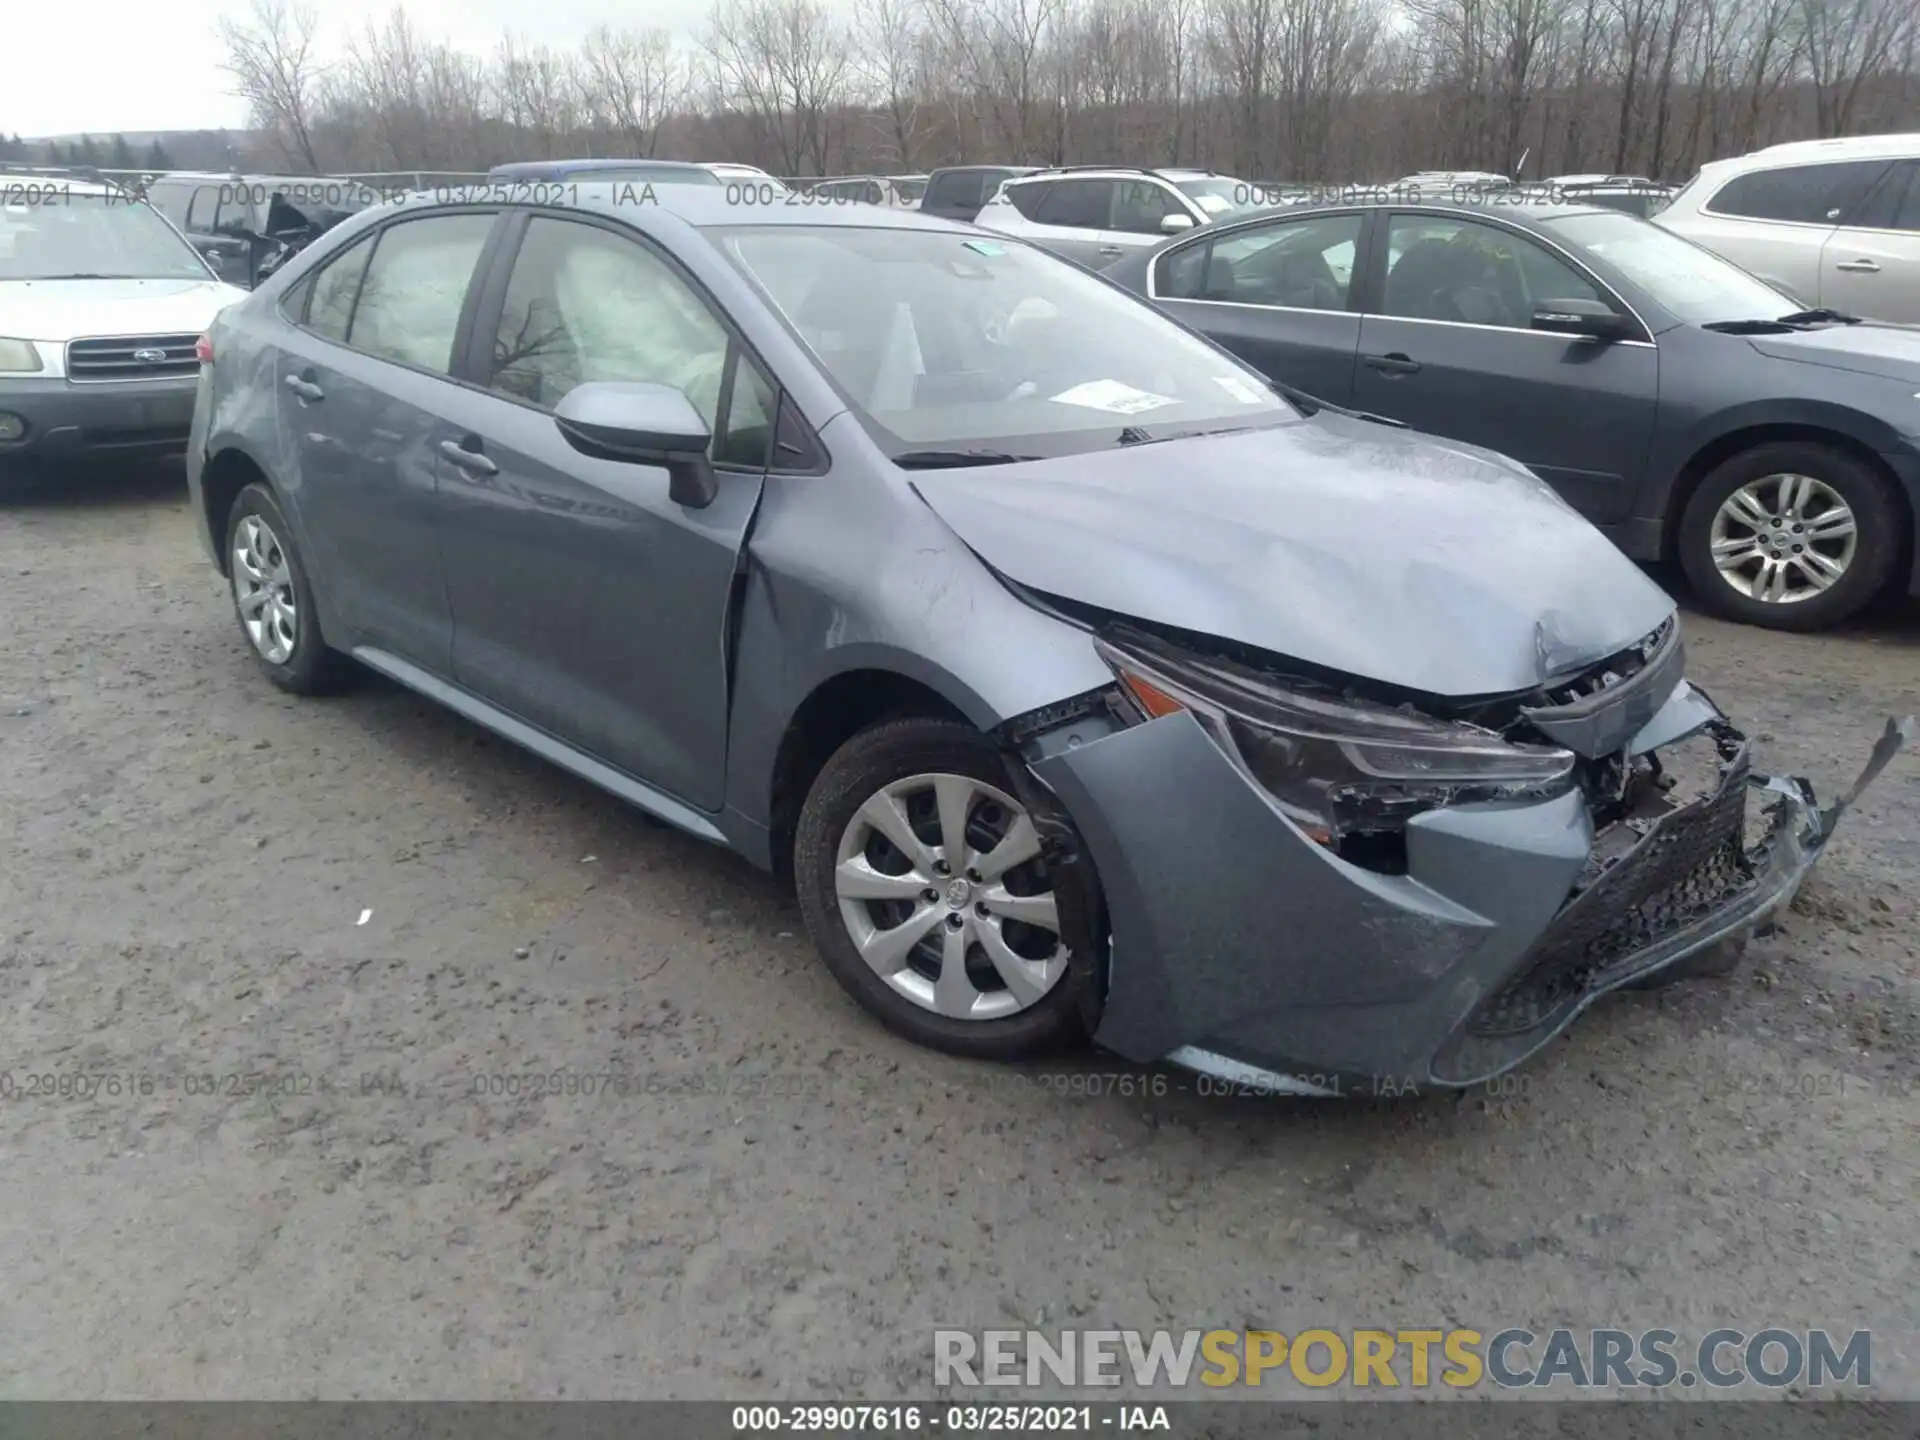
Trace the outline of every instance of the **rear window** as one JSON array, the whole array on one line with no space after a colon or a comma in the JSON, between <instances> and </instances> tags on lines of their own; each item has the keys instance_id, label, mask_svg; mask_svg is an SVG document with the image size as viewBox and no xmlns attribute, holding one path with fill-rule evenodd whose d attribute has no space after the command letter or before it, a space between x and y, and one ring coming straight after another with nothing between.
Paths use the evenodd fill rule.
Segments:
<instances>
[{"instance_id":1,"label":"rear window","mask_svg":"<svg viewBox=\"0 0 1920 1440\"><path fill-rule=\"evenodd\" d=\"M1751 172L1731 179L1710 200L1706 208L1717 214L1734 217L1801 223L1832 224L1841 221L1849 207L1857 204L1892 162L1878 159L1776 168Z\"/></svg>"}]
</instances>

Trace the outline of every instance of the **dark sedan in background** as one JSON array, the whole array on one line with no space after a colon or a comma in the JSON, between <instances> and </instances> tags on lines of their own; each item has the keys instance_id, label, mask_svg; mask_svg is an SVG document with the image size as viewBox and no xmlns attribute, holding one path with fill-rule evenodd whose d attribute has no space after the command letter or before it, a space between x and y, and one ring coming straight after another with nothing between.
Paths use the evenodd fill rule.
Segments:
<instances>
[{"instance_id":1,"label":"dark sedan in background","mask_svg":"<svg viewBox=\"0 0 1920 1440\"><path fill-rule=\"evenodd\" d=\"M1106 273L1285 384L1326 402L1389 417L1427 433L1485 446L1525 463L1635 559L1677 558L1704 605L1731 618L1781 629L1816 630L1837 623L1895 587L1920 594L1912 535L1920 497L1920 332L1808 309L1719 257L1631 215L1588 205L1509 205L1477 203L1366 203L1293 209L1216 227L1122 261Z\"/></svg>"}]
</instances>

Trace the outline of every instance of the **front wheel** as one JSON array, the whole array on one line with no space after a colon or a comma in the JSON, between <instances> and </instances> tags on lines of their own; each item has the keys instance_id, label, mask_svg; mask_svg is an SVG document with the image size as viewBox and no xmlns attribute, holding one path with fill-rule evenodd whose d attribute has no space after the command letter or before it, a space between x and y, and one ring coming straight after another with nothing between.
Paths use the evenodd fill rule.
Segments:
<instances>
[{"instance_id":1,"label":"front wheel","mask_svg":"<svg viewBox=\"0 0 1920 1440\"><path fill-rule=\"evenodd\" d=\"M1678 556L1697 597L1706 608L1731 619L1782 630L1809 631L1827 628L1857 613L1885 589L1901 549L1902 510L1885 478L1868 463L1830 446L1806 441L1763 444L1734 456L1712 470L1692 496L1680 522Z\"/></svg>"},{"instance_id":2,"label":"front wheel","mask_svg":"<svg viewBox=\"0 0 1920 1440\"><path fill-rule=\"evenodd\" d=\"M982 1058L1013 1061L1056 1049L1083 1033L1062 915L1078 913L1063 890L1071 878L1049 872L1033 817L1012 793L997 753L976 730L948 720L911 719L882 723L852 738L827 762L804 801L795 840L795 886L809 932L835 978L858 1002L894 1031L931 1048Z\"/></svg>"}]
</instances>

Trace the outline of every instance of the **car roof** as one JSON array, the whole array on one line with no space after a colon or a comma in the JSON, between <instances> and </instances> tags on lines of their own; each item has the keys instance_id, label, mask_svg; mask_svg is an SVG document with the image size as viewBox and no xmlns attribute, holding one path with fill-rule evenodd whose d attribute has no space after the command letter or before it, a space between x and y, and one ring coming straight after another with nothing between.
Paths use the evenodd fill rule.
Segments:
<instances>
[{"instance_id":1,"label":"car roof","mask_svg":"<svg viewBox=\"0 0 1920 1440\"><path fill-rule=\"evenodd\" d=\"M0 173L8 188L19 188L30 193L35 186L44 187L57 186L62 195L111 196L124 200L131 197L126 189L111 182L66 175L7 171Z\"/></svg>"},{"instance_id":2,"label":"car roof","mask_svg":"<svg viewBox=\"0 0 1920 1440\"><path fill-rule=\"evenodd\" d=\"M1029 165L993 164L981 163L937 167L930 175L987 171L1008 173L1023 176L1037 173L1043 168Z\"/></svg>"},{"instance_id":3,"label":"car roof","mask_svg":"<svg viewBox=\"0 0 1920 1440\"><path fill-rule=\"evenodd\" d=\"M511 178L516 176L561 172L589 174L595 171L618 170L622 171L655 170L711 173L711 167L695 163L650 159L579 158L544 161L507 162L493 167L488 172L489 178Z\"/></svg>"},{"instance_id":4,"label":"car roof","mask_svg":"<svg viewBox=\"0 0 1920 1440\"><path fill-rule=\"evenodd\" d=\"M1841 137L1781 143L1733 158L1744 161L1757 161L1761 159L1802 159L1897 158L1907 156L1920 156L1920 133L1908 133Z\"/></svg>"}]
</instances>

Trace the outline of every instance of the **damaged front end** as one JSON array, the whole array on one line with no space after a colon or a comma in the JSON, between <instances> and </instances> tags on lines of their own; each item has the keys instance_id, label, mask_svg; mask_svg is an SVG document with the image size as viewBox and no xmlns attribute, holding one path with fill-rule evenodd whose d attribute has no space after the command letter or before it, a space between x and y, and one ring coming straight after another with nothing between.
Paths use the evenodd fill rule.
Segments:
<instances>
[{"instance_id":1,"label":"damaged front end","mask_svg":"<svg viewBox=\"0 0 1920 1440\"><path fill-rule=\"evenodd\" d=\"M1062 863L1082 866L1098 911L1085 918L1088 957L1111 935L1110 963L1083 973L1096 1040L1136 1061L1168 1060L1279 1090L1326 1093L1476 1084L1523 1062L1603 993L1651 979L1710 947L1741 938L1789 902L1849 804L1911 736L1912 721L1891 722L1853 788L1823 809L1804 780L1753 774L1747 740L1686 680L1678 627L1671 619L1632 647L1523 695L1417 703L1349 678L1314 672L1188 635L1109 622L1097 640L1117 685L1007 729L1037 803L1056 812Z\"/></svg>"}]
</instances>

